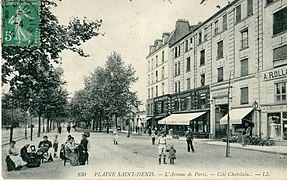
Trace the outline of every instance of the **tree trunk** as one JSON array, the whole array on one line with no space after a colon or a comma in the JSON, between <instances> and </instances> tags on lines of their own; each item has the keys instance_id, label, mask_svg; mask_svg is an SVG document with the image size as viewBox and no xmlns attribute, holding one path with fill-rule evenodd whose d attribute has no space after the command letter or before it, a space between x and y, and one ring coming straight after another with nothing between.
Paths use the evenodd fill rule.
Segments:
<instances>
[{"instance_id":1,"label":"tree trunk","mask_svg":"<svg viewBox=\"0 0 287 180\"><path fill-rule=\"evenodd\" d=\"M99 119L100 119L99 123L100 123L99 127L100 125L100 132L102 132L102 117L101 115Z\"/></svg>"},{"instance_id":2,"label":"tree trunk","mask_svg":"<svg viewBox=\"0 0 287 180\"><path fill-rule=\"evenodd\" d=\"M95 118L93 118L92 123L92 129L94 132L95 126Z\"/></svg>"},{"instance_id":3,"label":"tree trunk","mask_svg":"<svg viewBox=\"0 0 287 180\"><path fill-rule=\"evenodd\" d=\"M49 128L51 132L52 129L52 126L53 120L51 118L50 122L49 126L50 124Z\"/></svg>"},{"instance_id":4,"label":"tree trunk","mask_svg":"<svg viewBox=\"0 0 287 180\"><path fill-rule=\"evenodd\" d=\"M46 131L47 133L51 131L50 130L49 126L50 122L49 121L51 120L47 119L47 126Z\"/></svg>"},{"instance_id":5,"label":"tree trunk","mask_svg":"<svg viewBox=\"0 0 287 180\"><path fill-rule=\"evenodd\" d=\"M39 114L38 119L38 132L37 137L40 137L41 131L41 116Z\"/></svg>"},{"instance_id":6,"label":"tree trunk","mask_svg":"<svg viewBox=\"0 0 287 180\"><path fill-rule=\"evenodd\" d=\"M42 119L43 123L42 132L45 133L45 118Z\"/></svg>"}]
</instances>

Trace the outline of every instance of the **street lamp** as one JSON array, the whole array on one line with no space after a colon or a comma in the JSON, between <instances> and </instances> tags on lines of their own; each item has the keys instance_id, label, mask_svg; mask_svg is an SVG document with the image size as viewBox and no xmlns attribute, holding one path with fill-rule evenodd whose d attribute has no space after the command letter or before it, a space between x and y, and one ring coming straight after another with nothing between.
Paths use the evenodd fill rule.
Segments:
<instances>
[{"instance_id":1,"label":"street lamp","mask_svg":"<svg viewBox=\"0 0 287 180\"><path fill-rule=\"evenodd\" d=\"M231 72L229 73L228 86L228 99L227 97L228 102L228 106L227 119L227 136L226 141L227 139L226 150L226 157L230 157L230 145L229 141L230 131L230 101L229 103L230 99L230 97L231 79L230 81L231 77Z\"/></svg>"}]
</instances>

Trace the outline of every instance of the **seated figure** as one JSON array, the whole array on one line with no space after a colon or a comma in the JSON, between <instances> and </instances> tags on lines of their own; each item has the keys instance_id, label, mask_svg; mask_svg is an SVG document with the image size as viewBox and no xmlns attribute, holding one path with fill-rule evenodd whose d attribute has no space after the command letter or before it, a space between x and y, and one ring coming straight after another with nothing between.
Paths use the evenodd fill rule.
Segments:
<instances>
[{"instance_id":1,"label":"seated figure","mask_svg":"<svg viewBox=\"0 0 287 180\"><path fill-rule=\"evenodd\" d=\"M51 152L52 142L48 140L48 136L45 135L43 138L43 141L40 141L40 142L38 146L39 149L38 149L37 153L40 155L45 155L43 156L47 155L46 156L45 158L49 161L53 161L52 155L51 155L52 153Z\"/></svg>"}]
</instances>

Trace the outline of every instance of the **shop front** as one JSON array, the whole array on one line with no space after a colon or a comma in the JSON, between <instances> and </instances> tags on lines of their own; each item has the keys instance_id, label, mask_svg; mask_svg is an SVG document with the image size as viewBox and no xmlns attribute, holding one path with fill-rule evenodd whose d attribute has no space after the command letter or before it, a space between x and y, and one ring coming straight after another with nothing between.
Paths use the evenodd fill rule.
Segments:
<instances>
[{"instance_id":1,"label":"shop front","mask_svg":"<svg viewBox=\"0 0 287 180\"><path fill-rule=\"evenodd\" d=\"M287 140L287 105L272 105L274 106L270 106L262 107L262 119L266 122L265 129L265 130L267 137L276 140Z\"/></svg>"}]
</instances>

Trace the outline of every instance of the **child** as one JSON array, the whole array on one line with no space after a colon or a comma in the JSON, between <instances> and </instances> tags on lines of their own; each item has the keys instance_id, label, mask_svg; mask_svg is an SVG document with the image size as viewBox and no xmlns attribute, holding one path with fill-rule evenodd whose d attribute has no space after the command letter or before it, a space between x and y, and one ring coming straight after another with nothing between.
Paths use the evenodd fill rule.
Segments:
<instances>
[{"instance_id":1,"label":"child","mask_svg":"<svg viewBox=\"0 0 287 180\"><path fill-rule=\"evenodd\" d=\"M58 158L57 155L58 145L59 143L57 137L58 139L58 135L55 135L55 138L53 142L54 154L54 158Z\"/></svg>"},{"instance_id":2,"label":"child","mask_svg":"<svg viewBox=\"0 0 287 180\"><path fill-rule=\"evenodd\" d=\"M152 145L155 145L155 135L156 137L155 132L153 129L151 134L152 140Z\"/></svg>"},{"instance_id":3,"label":"child","mask_svg":"<svg viewBox=\"0 0 287 180\"><path fill-rule=\"evenodd\" d=\"M118 132L116 128L113 133L114 135L114 144L117 145L118 143Z\"/></svg>"},{"instance_id":4,"label":"child","mask_svg":"<svg viewBox=\"0 0 287 180\"><path fill-rule=\"evenodd\" d=\"M174 164L174 159L176 159L175 153L176 155L176 150L175 150L173 145L172 144L169 150L169 152L170 164Z\"/></svg>"}]
</instances>

